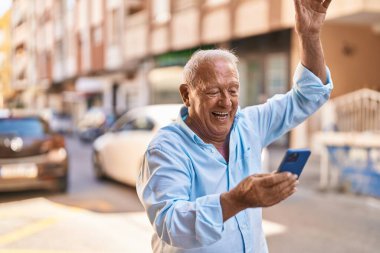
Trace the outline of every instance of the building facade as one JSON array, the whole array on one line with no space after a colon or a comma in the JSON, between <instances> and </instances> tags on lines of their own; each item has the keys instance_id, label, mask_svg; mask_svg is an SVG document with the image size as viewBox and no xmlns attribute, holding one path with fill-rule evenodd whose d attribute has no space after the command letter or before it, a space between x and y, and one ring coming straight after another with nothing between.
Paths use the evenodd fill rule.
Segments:
<instances>
[{"instance_id":1,"label":"building facade","mask_svg":"<svg viewBox=\"0 0 380 253\"><path fill-rule=\"evenodd\" d=\"M11 97L13 93L11 87L11 66L10 61L11 45L10 28L11 16L11 12L7 10L0 19L0 108L4 108L5 101Z\"/></svg>"},{"instance_id":2,"label":"building facade","mask_svg":"<svg viewBox=\"0 0 380 253\"><path fill-rule=\"evenodd\" d=\"M261 103L274 94L287 91L291 85L292 74L299 60L297 39L294 30L294 10L293 1L283 0L54 0L43 1L15 0L12 13L13 35L19 34L19 30L35 31L37 41L30 40L22 47L27 35L14 37L14 53L21 47L31 59L31 65L39 69L37 76L29 75L31 71L23 73L29 63L17 64L12 80L15 88L25 89L34 84L47 89L46 103L60 110L68 110L79 118L89 107L100 106L110 113L119 114L132 107L153 103L180 102L178 87L182 80L182 68L192 52L200 48L222 47L234 50L240 59L241 106ZM359 0L355 1L335 0L331 5L322 34L326 60L333 74L335 88L332 96L337 96L364 87L380 90L380 79L377 68L380 63L380 0ZM308 135L314 128L304 124L292 133L290 142L302 146L307 145ZM280 143L287 144L288 139L284 138ZM34 81L25 82L26 77Z\"/></svg>"}]
</instances>

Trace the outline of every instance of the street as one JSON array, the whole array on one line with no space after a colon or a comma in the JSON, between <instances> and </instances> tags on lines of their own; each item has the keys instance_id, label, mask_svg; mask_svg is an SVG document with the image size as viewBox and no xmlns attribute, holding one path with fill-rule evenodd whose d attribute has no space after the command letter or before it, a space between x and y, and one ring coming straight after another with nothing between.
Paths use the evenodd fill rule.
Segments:
<instances>
[{"instance_id":1,"label":"street","mask_svg":"<svg viewBox=\"0 0 380 253\"><path fill-rule=\"evenodd\" d=\"M68 137L67 142L70 158L70 184L68 194L55 194L42 191L30 193L0 193L0 252L35 253L82 253L93 252L97 253L136 252L150 252L150 238L152 231L134 188L110 181L97 181L93 173L90 159L91 145L81 143L73 137ZM301 177L298 190L291 198L276 206L264 209L264 229L266 233L270 252L330 252L334 253L377 252L380 247L380 200L364 196L358 196L333 192L319 192L318 187L318 161L312 158ZM279 163L283 153L282 149L270 149L270 168L275 168Z\"/></svg>"}]
</instances>

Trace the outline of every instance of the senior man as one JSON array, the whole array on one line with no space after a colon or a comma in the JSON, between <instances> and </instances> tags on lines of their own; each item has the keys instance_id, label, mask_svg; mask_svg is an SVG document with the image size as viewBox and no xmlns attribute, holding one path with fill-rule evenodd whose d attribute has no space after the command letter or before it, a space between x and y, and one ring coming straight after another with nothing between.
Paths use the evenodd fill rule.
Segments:
<instances>
[{"instance_id":1,"label":"senior man","mask_svg":"<svg viewBox=\"0 0 380 253\"><path fill-rule=\"evenodd\" d=\"M286 94L276 96L261 105L248 107L240 110L238 105L239 87L239 77L237 69L237 58L230 52L223 50L208 50L195 52L184 68L185 83L179 86L184 105L176 122L160 130L150 144L146 152L137 185L138 195L146 210L155 232L152 239L153 252L213 252L217 253L246 252L268 252L266 241L262 228L262 207L269 207L287 198L296 191L297 177L288 173L260 174L261 170L260 154L263 148L304 120L328 100L332 87L330 75L325 64L320 39L320 32L330 0L295 0L296 18L296 31L299 37L301 53L301 62L296 69L293 88Z\"/></svg>"}]
</instances>

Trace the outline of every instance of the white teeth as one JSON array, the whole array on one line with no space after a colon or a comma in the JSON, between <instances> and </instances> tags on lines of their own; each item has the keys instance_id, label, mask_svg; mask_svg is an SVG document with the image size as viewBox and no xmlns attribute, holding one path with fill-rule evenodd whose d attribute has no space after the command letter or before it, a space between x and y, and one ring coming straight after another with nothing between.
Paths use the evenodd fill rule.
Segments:
<instances>
[{"instance_id":1,"label":"white teeth","mask_svg":"<svg viewBox=\"0 0 380 253\"><path fill-rule=\"evenodd\" d=\"M228 113L218 112L212 112L218 116L228 116Z\"/></svg>"}]
</instances>

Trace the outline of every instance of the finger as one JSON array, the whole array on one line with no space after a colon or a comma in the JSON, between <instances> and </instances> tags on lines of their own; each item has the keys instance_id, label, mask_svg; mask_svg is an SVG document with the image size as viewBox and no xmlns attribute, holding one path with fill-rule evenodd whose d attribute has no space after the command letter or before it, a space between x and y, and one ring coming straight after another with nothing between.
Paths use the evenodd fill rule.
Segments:
<instances>
[{"instance_id":1,"label":"finger","mask_svg":"<svg viewBox=\"0 0 380 253\"><path fill-rule=\"evenodd\" d=\"M331 2L331 0L325 0L322 5L323 5L324 8L325 6L326 10L329 6Z\"/></svg>"},{"instance_id":2,"label":"finger","mask_svg":"<svg viewBox=\"0 0 380 253\"><path fill-rule=\"evenodd\" d=\"M301 0L294 0L295 7L296 13L300 13L301 11Z\"/></svg>"},{"instance_id":3,"label":"finger","mask_svg":"<svg viewBox=\"0 0 380 253\"><path fill-rule=\"evenodd\" d=\"M291 186L287 188L284 190L283 200L289 197L294 194L297 190L298 189L294 186Z\"/></svg>"},{"instance_id":4,"label":"finger","mask_svg":"<svg viewBox=\"0 0 380 253\"><path fill-rule=\"evenodd\" d=\"M290 189L294 189L298 183L298 181L296 180L287 180L277 185L273 188L275 192L273 193L281 195L285 193L286 194L289 190Z\"/></svg>"},{"instance_id":5,"label":"finger","mask_svg":"<svg viewBox=\"0 0 380 253\"><path fill-rule=\"evenodd\" d=\"M284 183L277 187L276 191L277 192L273 194L273 200L272 198L273 204L274 204L278 203L292 195L292 194L296 192L296 183L294 184L286 184Z\"/></svg>"},{"instance_id":6,"label":"finger","mask_svg":"<svg viewBox=\"0 0 380 253\"><path fill-rule=\"evenodd\" d=\"M296 191L296 188L298 184L298 180L293 184L291 184L286 187L282 190L283 196L285 198L286 198L292 194Z\"/></svg>"},{"instance_id":7,"label":"finger","mask_svg":"<svg viewBox=\"0 0 380 253\"><path fill-rule=\"evenodd\" d=\"M267 187L272 187L283 182L288 180L293 181L295 181L295 178L291 173L287 172L283 172L281 173L271 174L265 177L260 178L260 180L262 184L262 186Z\"/></svg>"},{"instance_id":8,"label":"finger","mask_svg":"<svg viewBox=\"0 0 380 253\"><path fill-rule=\"evenodd\" d=\"M274 205L284 200L296 192L296 189L294 185L288 185L288 186L279 191L278 191L275 193L268 193L268 198L264 205L266 207ZM279 189L278 187L277 189Z\"/></svg>"},{"instance_id":9,"label":"finger","mask_svg":"<svg viewBox=\"0 0 380 253\"><path fill-rule=\"evenodd\" d=\"M258 178L265 177L271 175L271 173L263 173L261 174L254 174L253 176Z\"/></svg>"}]
</instances>

